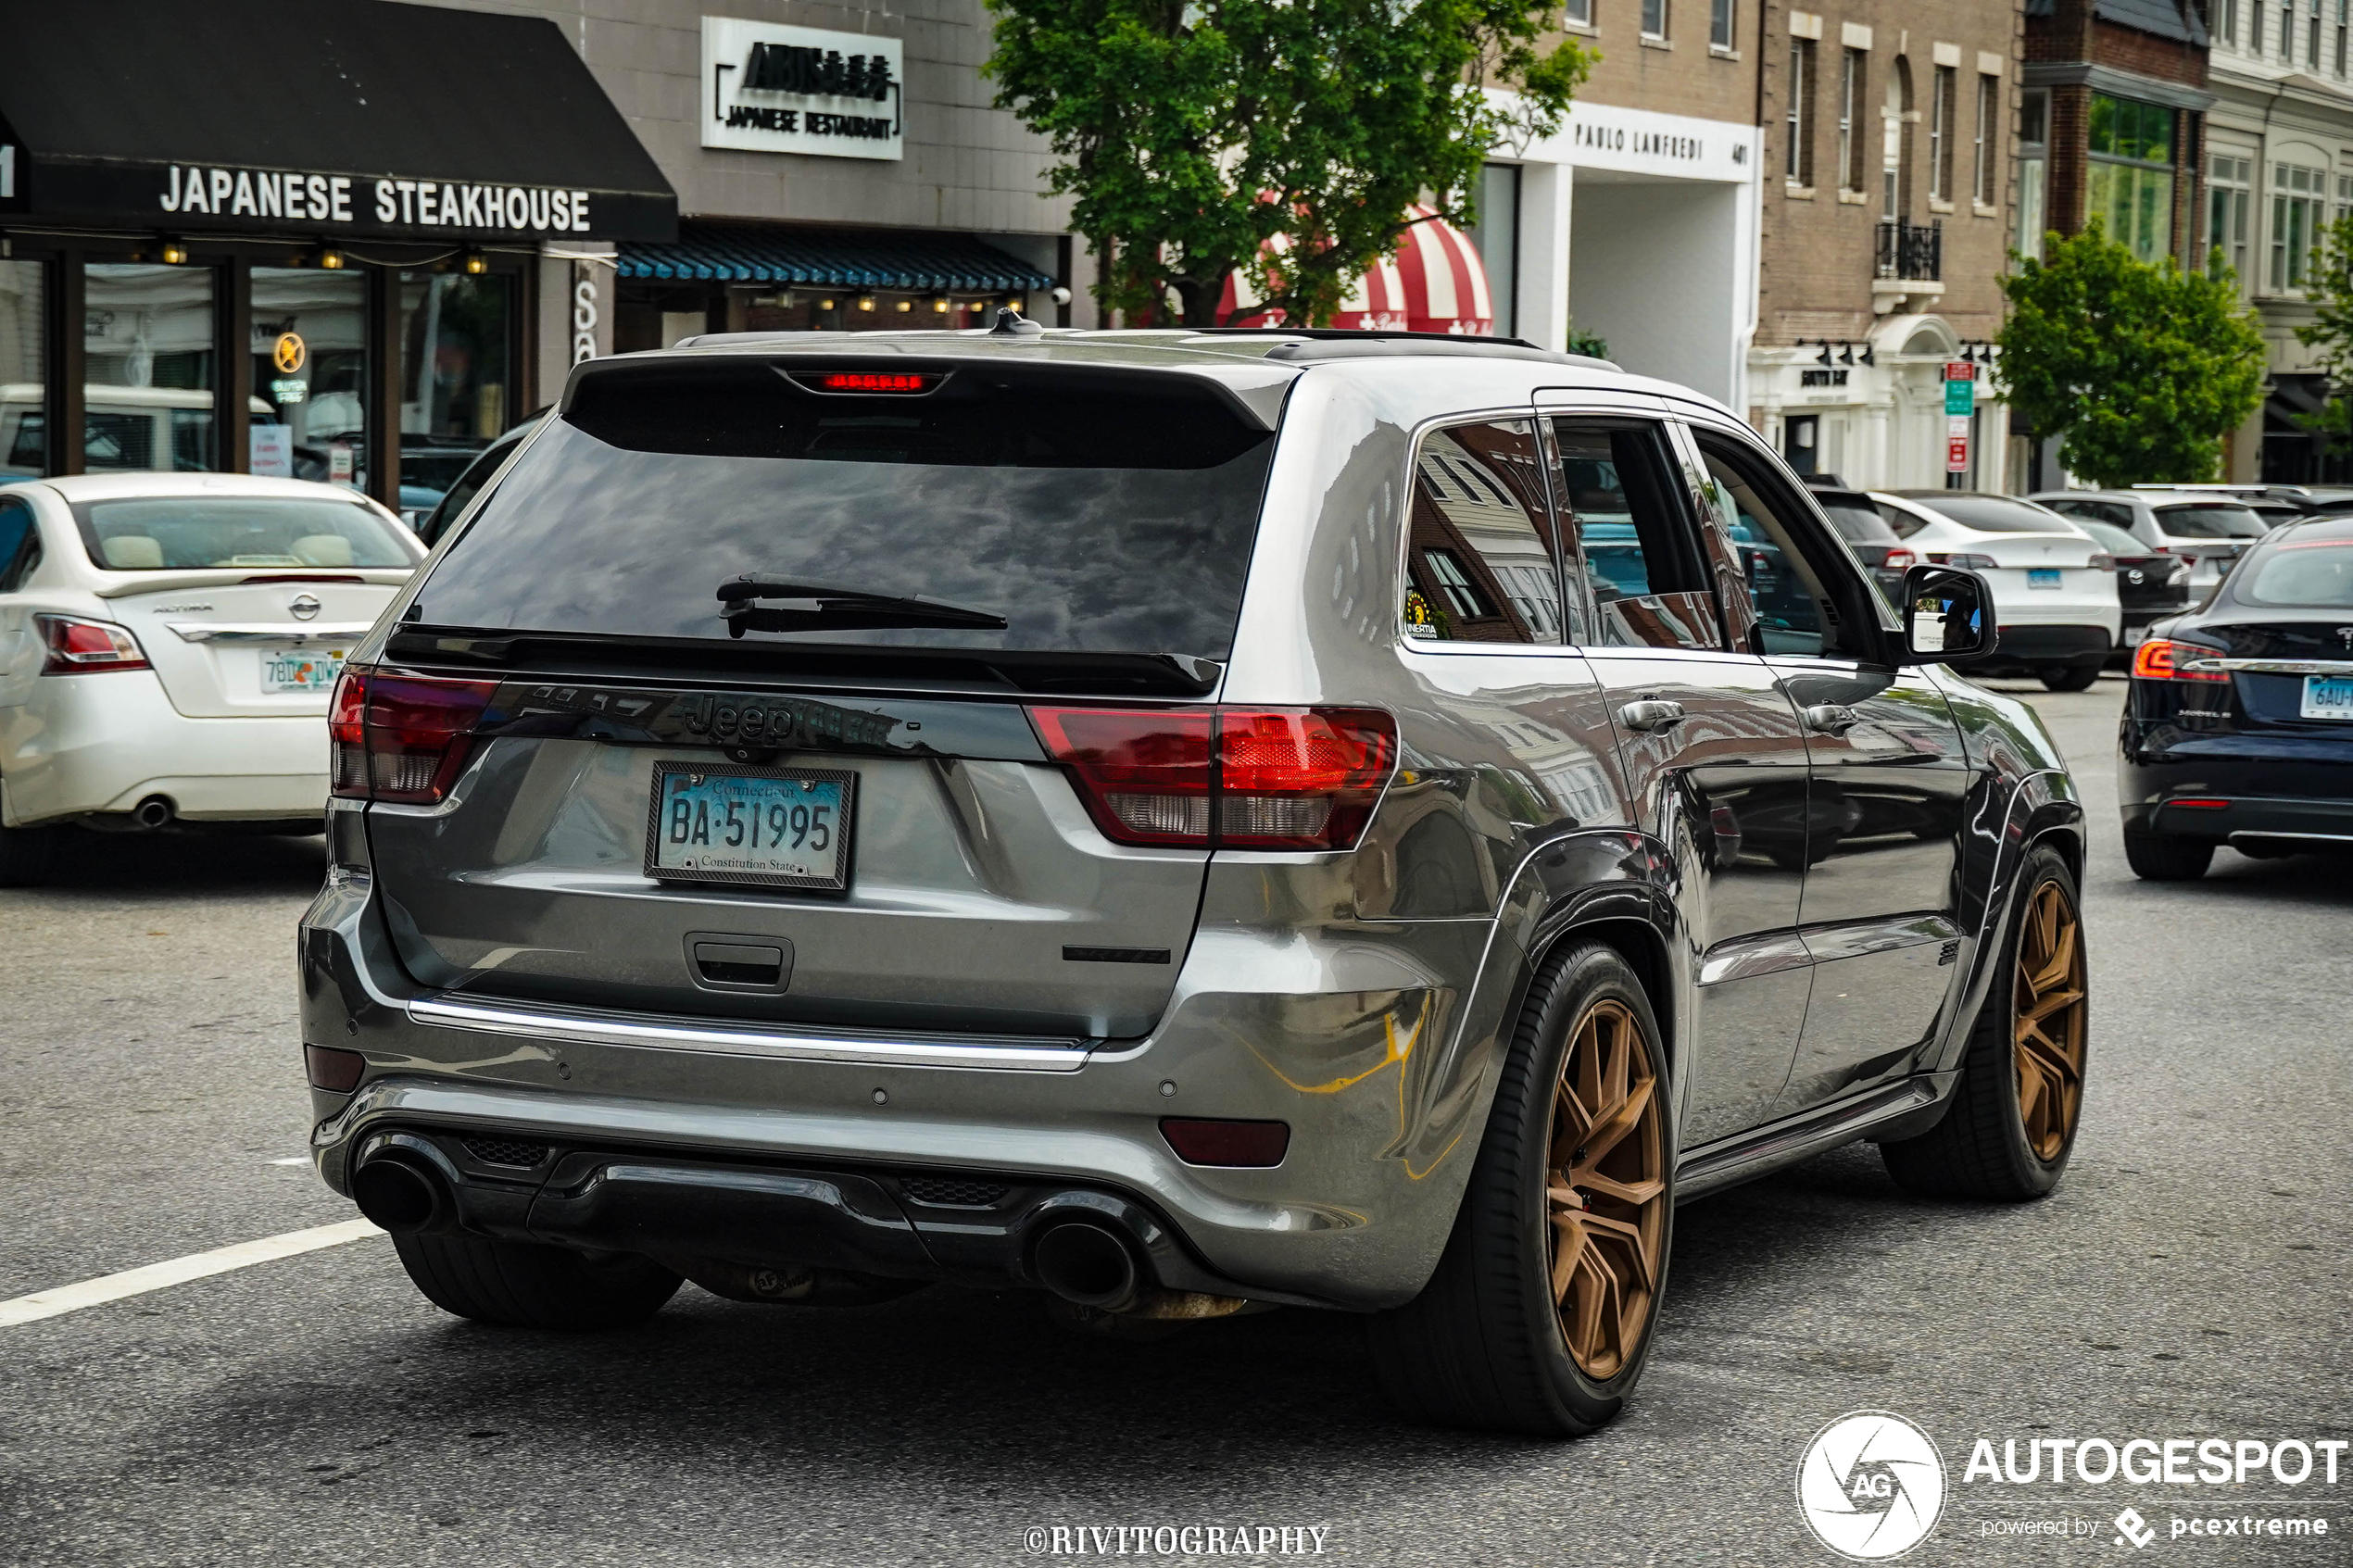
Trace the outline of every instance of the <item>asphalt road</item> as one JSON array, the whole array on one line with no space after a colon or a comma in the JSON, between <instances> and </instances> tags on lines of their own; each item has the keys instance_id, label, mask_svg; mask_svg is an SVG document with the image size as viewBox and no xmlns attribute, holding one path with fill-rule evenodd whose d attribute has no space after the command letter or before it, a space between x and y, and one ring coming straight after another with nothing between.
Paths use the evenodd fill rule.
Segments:
<instances>
[{"instance_id":1,"label":"asphalt road","mask_svg":"<svg viewBox=\"0 0 2353 1568\"><path fill-rule=\"evenodd\" d=\"M1031 1527L1318 1527L1326 1557L1382 1563L1826 1563L1793 1498L1800 1450L1823 1424L1860 1407L1898 1411L1935 1437L1952 1479L1939 1528L1906 1562L1975 1563L2137 1556L2108 1522L2129 1503L2157 1529L2150 1556L2196 1562L2353 1562L2353 1450L2340 1456L2338 1485L2153 1486L1964 1482L1975 1439L2353 1439L2353 1294L2347 1291L2353 866L2221 857L2204 883L2162 888L2130 878L2117 842L2109 758L2120 683L2071 696L2031 693L2081 772L2095 824L2087 901L2096 1011L2086 1123L2066 1184L2046 1202L2014 1208L1918 1202L1896 1192L1869 1148L1849 1149L1682 1211L1660 1348L1628 1416L1597 1438L1551 1446L1405 1426L1380 1404L1353 1320L1297 1311L1212 1323L1155 1345L1074 1338L1023 1298L931 1289L880 1309L789 1310L731 1304L687 1288L648 1328L621 1336L558 1337L484 1329L444 1317L414 1293L381 1236L0 1330L0 1562L57 1565L988 1563L1027 1560ZM0 1298L351 1216L299 1163L305 1128L291 983L292 926L320 872L309 844L103 840L57 887L0 894ZM2171 1537L2174 1519L2326 1517L2328 1537ZM2083 1522L2072 1538L1987 1533L2050 1520Z\"/></svg>"}]
</instances>

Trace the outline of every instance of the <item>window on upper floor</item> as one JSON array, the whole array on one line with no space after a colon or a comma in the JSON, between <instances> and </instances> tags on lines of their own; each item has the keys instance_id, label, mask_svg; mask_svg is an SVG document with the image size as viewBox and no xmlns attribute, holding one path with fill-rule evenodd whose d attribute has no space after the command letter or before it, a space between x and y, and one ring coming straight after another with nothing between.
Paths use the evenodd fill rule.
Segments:
<instances>
[{"instance_id":1,"label":"window on upper floor","mask_svg":"<svg viewBox=\"0 0 2353 1568\"><path fill-rule=\"evenodd\" d=\"M1710 43L1712 47L1729 51L1735 46L1736 24L1736 0L1711 0Z\"/></svg>"},{"instance_id":2,"label":"window on upper floor","mask_svg":"<svg viewBox=\"0 0 2353 1568\"><path fill-rule=\"evenodd\" d=\"M1974 150L1974 200L1979 206L1993 207L1998 200L1999 144L1998 123L2000 78L1981 73L1977 80Z\"/></svg>"},{"instance_id":3,"label":"window on upper floor","mask_svg":"<svg viewBox=\"0 0 2353 1568\"><path fill-rule=\"evenodd\" d=\"M2243 291L2248 281L2246 269L2252 177L2250 157L2217 152L2209 160L2208 191L2207 264L2209 275L2219 277L2226 270L2235 275Z\"/></svg>"},{"instance_id":4,"label":"window on upper floor","mask_svg":"<svg viewBox=\"0 0 2353 1568\"><path fill-rule=\"evenodd\" d=\"M1663 41L1668 37L1668 0L1641 0L1641 30L1643 36Z\"/></svg>"},{"instance_id":5,"label":"window on upper floor","mask_svg":"<svg viewBox=\"0 0 2353 1568\"><path fill-rule=\"evenodd\" d=\"M2020 183L2015 247L2023 255L2039 260L2042 256L2045 225L2045 206L2047 147L2045 143L2048 98L2045 91L2031 90L2021 94L2018 178Z\"/></svg>"},{"instance_id":6,"label":"window on upper floor","mask_svg":"<svg viewBox=\"0 0 2353 1568\"><path fill-rule=\"evenodd\" d=\"M1814 40L1793 37L1789 55L1787 87L1785 176L1790 184L1808 188L1814 183L1812 144L1813 131Z\"/></svg>"},{"instance_id":7,"label":"window on upper floor","mask_svg":"<svg viewBox=\"0 0 2353 1568\"><path fill-rule=\"evenodd\" d=\"M2275 292L2302 290L2323 220L2329 177L2326 170L2277 161L2271 169L2270 288Z\"/></svg>"},{"instance_id":8,"label":"window on upper floor","mask_svg":"<svg viewBox=\"0 0 2353 1568\"><path fill-rule=\"evenodd\" d=\"M1931 110L1930 146L1931 197L1950 202L1955 193L1954 165L1955 161L1957 69L1940 65L1934 68Z\"/></svg>"},{"instance_id":9,"label":"window on upper floor","mask_svg":"<svg viewBox=\"0 0 2353 1568\"><path fill-rule=\"evenodd\" d=\"M2110 237L2127 245L2139 259L2154 261L2172 249L2174 109L2139 101L2095 94L2091 100L2089 192L2089 215L2103 220Z\"/></svg>"},{"instance_id":10,"label":"window on upper floor","mask_svg":"<svg viewBox=\"0 0 2353 1568\"><path fill-rule=\"evenodd\" d=\"M1591 28L1593 24L1593 0L1567 0L1564 9L1565 20L1570 25L1581 28Z\"/></svg>"},{"instance_id":11,"label":"window on upper floor","mask_svg":"<svg viewBox=\"0 0 2353 1568\"><path fill-rule=\"evenodd\" d=\"M1843 191L1858 193L1864 189L1864 153L1868 139L1862 132L1862 115L1866 98L1868 54L1862 50L1848 47L1843 51L1838 124L1838 157L1841 187Z\"/></svg>"},{"instance_id":12,"label":"window on upper floor","mask_svg":"<svg viewBox=\"0 0 2353 1568\"><path fill-rule=\"evenodd\" d=\"M2237 0L2215 0L2212 25L2215 41L2226 46L2235 47L2237 44Z\"/></svg>"}]
</instances>

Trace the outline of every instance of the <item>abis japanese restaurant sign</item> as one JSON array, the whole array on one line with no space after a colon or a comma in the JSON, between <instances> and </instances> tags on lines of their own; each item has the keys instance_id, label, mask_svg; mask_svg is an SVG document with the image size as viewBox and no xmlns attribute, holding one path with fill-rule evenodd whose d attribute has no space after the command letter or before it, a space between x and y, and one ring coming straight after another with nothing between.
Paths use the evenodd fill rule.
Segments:
<instances>
[{"instance_id":1,"label":"abis japanese restaurant sign","mask_svg":"<svg viewBox=\"0 0 2353 1568\"><path fill-rule=\"evenodd\" d=\"M900 40L726 18L705 17L702 23L701 145L841 157L896 160L903 157L903 45Z\"/></svg>"}]
</instances>

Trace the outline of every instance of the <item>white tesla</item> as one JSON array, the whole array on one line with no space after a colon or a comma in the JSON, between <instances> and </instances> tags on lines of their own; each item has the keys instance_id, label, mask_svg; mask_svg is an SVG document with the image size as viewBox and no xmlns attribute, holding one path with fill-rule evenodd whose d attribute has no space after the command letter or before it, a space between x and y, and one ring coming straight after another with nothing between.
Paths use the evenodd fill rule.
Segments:
<instances>
[{"instance_id":1,"label":"white tesla","mask_svg":"<svg viewBox=\"0 0 2353 1568\"><path fill-rule=\"evenodd\" d=\"M171 824L242 824L246 831L318 832L328 790L327 707L345 650L366 631L424 556L423 546L384 508L343 487L290 480L181 472L58 477L0 486L0 885L40 880L73 827L130 832Z\"/></svg>"},{"instance_id":2,"label":"white tesla","mask_svg":"<svg viewBox=\"0 0 2353 1568\"><path fill-rule=\"evenodd\" d=\"M1908 548L1928 561L1977 570L1993 586L1999 623L1995 654L1971 672L2031 671L2055 692L2091 688L2121 634L2121 607L2113 557L2067 519L2037 504L2005 495L1947 490L1909 490L1871 494L1874 502Z\"/></svg>"}]
</instances>

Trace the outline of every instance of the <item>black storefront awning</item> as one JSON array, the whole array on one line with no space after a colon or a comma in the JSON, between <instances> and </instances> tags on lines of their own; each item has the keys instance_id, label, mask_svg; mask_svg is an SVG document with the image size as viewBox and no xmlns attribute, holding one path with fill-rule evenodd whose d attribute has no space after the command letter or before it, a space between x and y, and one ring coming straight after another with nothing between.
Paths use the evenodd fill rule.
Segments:
<instances>
[{"instance_id":1,"label":"black storefront awning","mask_svg":"<svg viewBox=\"0 0 2353 1568\"><path fill-rule=\"evenodd\" d=\"M624 281L710 281L913 291L1026 292L1052 287L1053 280L1029 264L971 235L943 232L796 229L689 222L674 243L624 243L618 247L618 273Z\"/></svg>"},{"instance_id":2,"label":"black storefront awning","mask_svg":"<svg viewBox=\"0 0 2353 1568\"><path fill-rule=\"evenodd\" d=\"M0 224L28 220L197 233L261 233L482 241L666 239L676 234L675 193L563 35L551 20L370 0L0 0Z\"/></svg>"}]
</instances>

